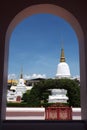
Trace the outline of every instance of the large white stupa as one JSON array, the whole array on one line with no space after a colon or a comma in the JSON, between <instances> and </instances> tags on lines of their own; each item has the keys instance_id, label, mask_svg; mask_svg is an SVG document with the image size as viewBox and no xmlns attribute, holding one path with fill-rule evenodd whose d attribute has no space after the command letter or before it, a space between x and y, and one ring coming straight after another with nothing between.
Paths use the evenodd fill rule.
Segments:
<instances>
[{"instance_id":1,"label":"large white stupa","mask_svg":"<svg viewBox=\"0 0 87 130\"><path fill-rule=\"evenodd\" d=\"M64 54L64 49L62 47L61 52L60 63L58 64L57 69L56 78L60 79L61 78L70 78L71 77L70 70L69 66L66 62Z\"/></svg>"}]
</instances>

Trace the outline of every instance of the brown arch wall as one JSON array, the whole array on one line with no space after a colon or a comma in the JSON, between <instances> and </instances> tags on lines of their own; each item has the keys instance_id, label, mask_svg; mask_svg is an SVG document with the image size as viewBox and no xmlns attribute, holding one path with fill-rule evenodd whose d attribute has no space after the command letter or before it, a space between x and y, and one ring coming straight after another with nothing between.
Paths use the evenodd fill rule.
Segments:
<instances>
[{"instance_id":1,"label":"brown arch wall","mask_svg":"<svg viewBox=\"0 0 87 130\"><path fill-rule=\"evenodd\" d=\"M6 97L6 86L7 76L8 60L9 40L12 29L16 26L16 24L22 20L24 18L35 13L51 13L58 16L62 17L70 23L76 32L78 39L79 43L80 61L80 68L81 86L81 100L82 114L82 118L86 120L87 118L87 101L86 97L87 93L87 80L86 82L87 76L87 69L86 65L87 63L86 58L87 52L86 54L87 45L85 44L87 40L87 34L86 36L87 28L87 17L85 11L86 13L86 4L84 0L84 4L82 0L78 2L78 0L72 1L74 0L56 0L54 3L54 0L50 0L50 2L47 0L41 0L43 1L36 0L32 0L32 2L28 0L21 0L17 1L17 0L11 2L10 0L6 1L2 0L4 1L0 4L0 17L1 15L0 22L0 45L0 57L1 55L0 62L0 88L1 86L0 93L0 118L2 122L5 118ZM41 6L37 4L47 4ZM35 8L36 5L39 8ZM50 4L52 5L49 5Z\"/></svg>"}]
</instances>

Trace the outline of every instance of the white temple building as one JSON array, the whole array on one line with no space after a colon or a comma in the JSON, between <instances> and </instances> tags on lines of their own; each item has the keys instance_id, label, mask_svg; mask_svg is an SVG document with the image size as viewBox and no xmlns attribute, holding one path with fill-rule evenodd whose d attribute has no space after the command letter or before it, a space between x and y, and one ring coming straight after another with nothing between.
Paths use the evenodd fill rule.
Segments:
<instances>
[{"instance_id":1,"label":"white temple building","mask_svg":"<svg viewBox=\"0 0 87 130\"><path fill-rule=\"evenodd\" d=\"M66 62L64 54L64 49L62 47L61 52L60 63L58 64L57 69L56 77L57 79L64 78L71 78L70 70L69 66Z\"/></svg>"},{"instance_id":2,"label":"white temple building","mask_svg":"<svg viewBox=\"0 0 87 130\"><path fill-rule=\"evenodd\" d=\"M12 102L21 101L21 99L23 95L27 90L31 90L32 88L32 86L27 86L25 85L22 73L21 72L20 79L18 80L18 84L16 86L12 85L10 89L10 90L7 91L7 100L8 102Z\"/></svg>"}]
</instances>

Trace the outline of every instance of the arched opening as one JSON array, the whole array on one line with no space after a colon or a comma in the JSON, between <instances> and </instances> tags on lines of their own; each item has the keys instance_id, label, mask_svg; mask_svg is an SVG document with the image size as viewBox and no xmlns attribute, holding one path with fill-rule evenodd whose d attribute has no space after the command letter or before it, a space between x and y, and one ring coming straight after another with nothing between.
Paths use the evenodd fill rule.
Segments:
<instances>
[{"instance_id":1,"label":"arched opening","mask_svg":"<svg viewBox=\"0 0 87 130\"><path fill-rule=\"evenodd\" d=\"M36 81L38 77L41 78L43 77L44 79L44 73L46 77L47 78L55 78L56 73L57 69L57 64L59 63L60 55L60 51L63 43L63 47L64 49L66 62L69 63L70 68L71 72L71 78L77 78L75 77L78 73L79 65L78 66L79 59L75 57L78 57L78 42L75 34L73 30L69 24L63 19L57 16L55 16L51 14L35 14L37 15L33 15L21 21L21 23L17 25L12 34L10 42L10 55L9 59L11 59L9 68L10 72L9 78L12 83L10 90L14 90L17 88L16 84L19 78L20 78L20 70L21 64L23 67L23 79L27 80L27 85L28 85L29 81L31 82L30 79L36 78ZM12 96L12 93L8 93L7 99L8 103L7 107L8 106L11 104L8 102L17 102L17 101L15 97L18 94L14 92ZM32 84L31 87L29 84L29 86L24 86L28 88L27 89L31 88ZM20 99L20 105L24 103L22 99L22 102ZM27 108L28 107L30 106L28 104L32 104L30 103L27 104ZM17 105L16 103L14 107L18 106ZM14 79L16 82L16 83L14 83ZM74 66L73 68L73 64L74 62ZM23 88L19 90L21 91ZM74 105L76 108L75 104L74 102ZM75 117L72 119L76 119ZM28 73L27 74L27 75L24 74ZM5 118L8 119L8 118L9 117ZM74 98L76 97L75 95ZM63 38L63 42L62 40ZM74 55L73 53L74 51ZM12 73L13 71L13 75Z\"/></svg>"},{"instance_id":2,"label":"arched opening","mask_svg":"<svg viewBox=\"0 0 87 130\"><path fill-rule=\"evenodd\" d=\"M33 14L44 13L48 13L53 14L59 16L63 18L71 24L71 25L74 29L77 35L79 41L80 55L80 63L83 62L84 64L84 53L82 52L85 52L81 50L83 49L84 51L84 44L81 43L84 43L83 33L80 26L78 22L73 15L64 9L60 7L52 5L46 4L42 4L44 5L38 5L32 6L20 12L13 20L9 26L7 31L6 38L6 46L9 46L9 42L8 42L10 38L11 33L15 26L22 20L27 17L32 15ZM80 74L81 82L81 86L84 86L84 83L83 85L85 78L85 72L84 68L86 68L80 64ZM9 55L7 54L6 54L7 56Z\"/></svg>"}]
</instances>

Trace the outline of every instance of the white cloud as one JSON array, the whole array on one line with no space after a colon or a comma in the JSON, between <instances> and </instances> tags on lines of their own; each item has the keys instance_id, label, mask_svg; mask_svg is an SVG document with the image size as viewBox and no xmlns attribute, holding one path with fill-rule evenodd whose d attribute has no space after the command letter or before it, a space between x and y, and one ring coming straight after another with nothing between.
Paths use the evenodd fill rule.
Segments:
<instances>
[{"instance_id":1,"label":"white cloud","mask_svg":"<svg viewBox=\"0 0 87 130\"><path fill-rule=\"evenodd\" d=\"M73 79L76 79L80 81L80 76L79 75L73 76L72 80Z\"/></svg>"},{"instance_id":2,"label":"white cloud","mask_svg":"<svg viewBox=\"0 0 87 130\"><path fill-rule=\"evenodd\" d=\"M16 79L17 78L16 74L9 74L8 77L8 79Z\"/></svg>"},{"instance_id":3,"label":"white cloud","mask_svg":"<svg viewBox=\"0 0 87 130\"><path fill-rule=\"evenodd\" d=\"M30 79L30 75L25 74L25 75L22 77L26 80Z\"/></svg>"},{"instance_id":4,"label":"white cloud","mask_svg":"<svg viewBox=\"0 0 87 130\"><path fill-rule=\"evenodd\" d=\"M46 75L44 74L35 74L35 73L31 75L24 74L26 75L23 75L23 77L25 80L38 78L46 78ZM8 77L8 79L17 79L18 76L15 74L9 74Z\"/></svg>"},{"instance_id":5,"label":"white cloud","mask_svg":"<svg viewBox=\"0 0 87 130\"><path fill-rule=\"evenodd\" d=\"M30 77L33 78L46 78L46 75L44 74L40 75L42 74L34 74Z\"/></svg>"}]
</instances>

